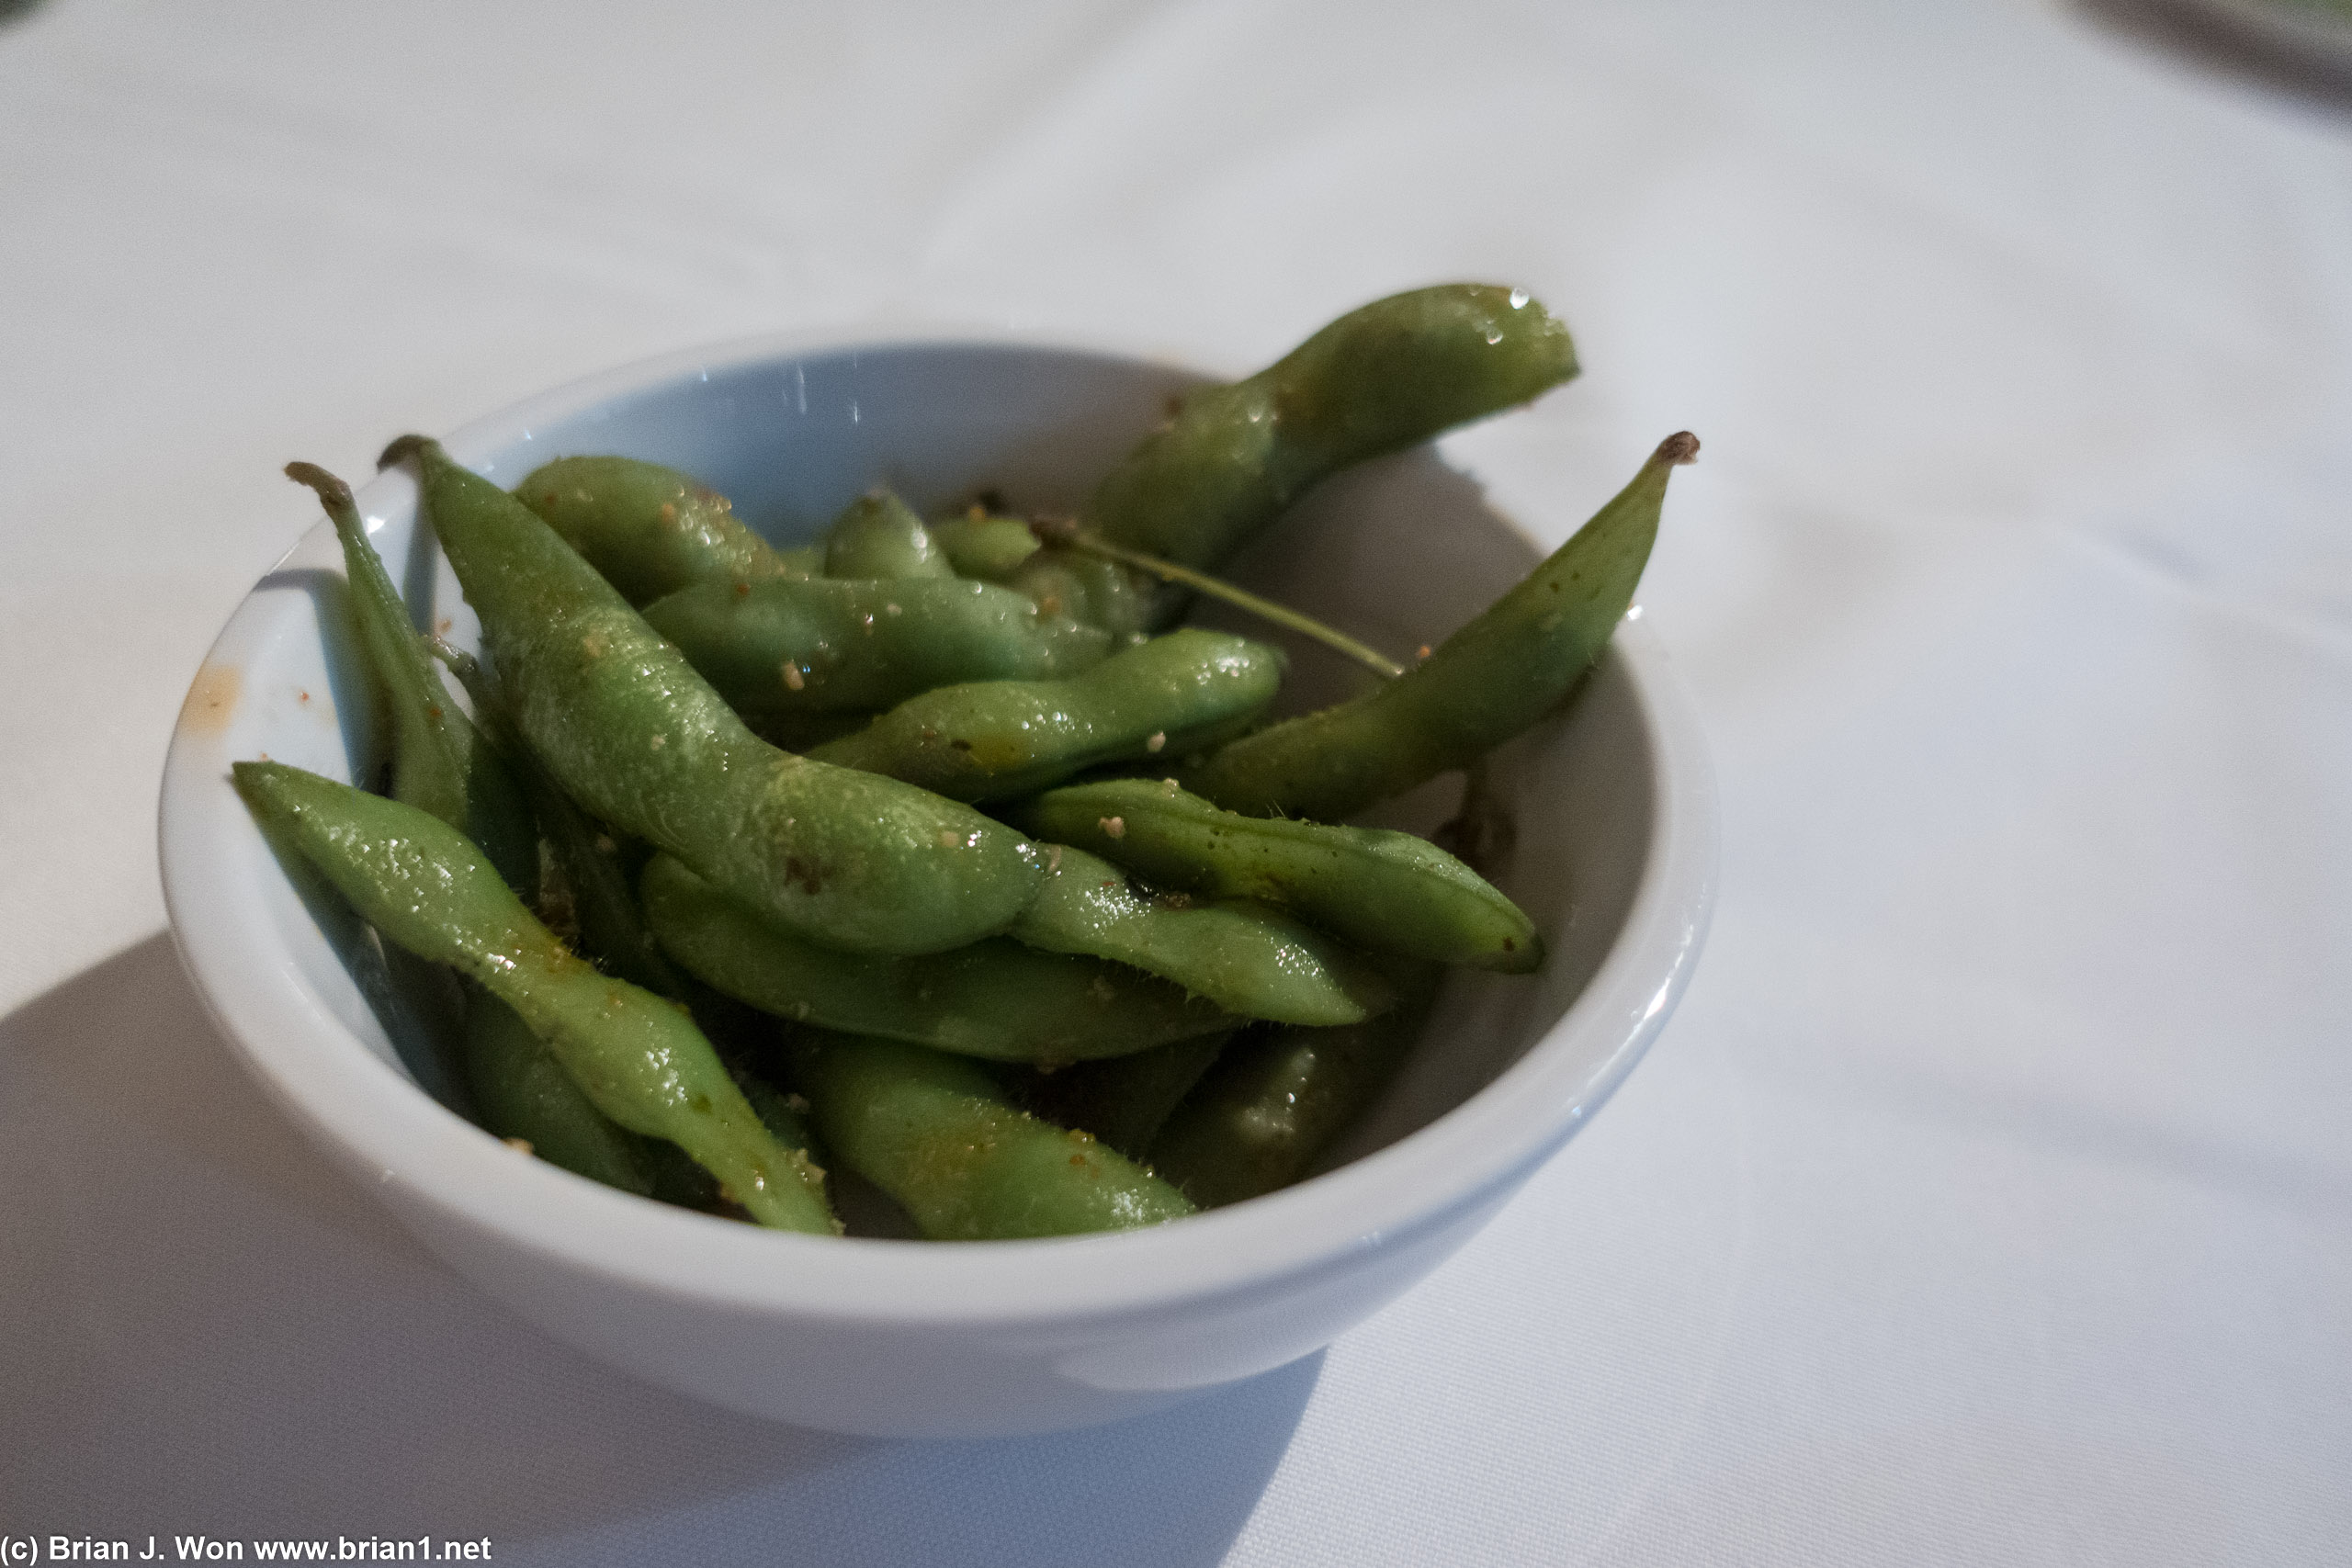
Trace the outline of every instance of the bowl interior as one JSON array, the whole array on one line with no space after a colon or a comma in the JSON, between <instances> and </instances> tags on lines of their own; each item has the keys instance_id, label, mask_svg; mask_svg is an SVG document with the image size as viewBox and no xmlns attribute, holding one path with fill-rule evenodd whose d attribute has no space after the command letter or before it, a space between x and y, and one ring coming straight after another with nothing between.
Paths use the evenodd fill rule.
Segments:
<instances>
[{"instance_id":1,"label":"bowl interior","mask_svg":"<svg viewBox=\"0 0 2352 1568\"><path fill-rule=\"evenodd\" d=\"M781 544L808 539L855 494L884 480L924 512L993 489L1017 508L1068 512L1194 377L1166 366L1035 345L915 343L798 354L760 345L633 370L548 395L449 437L457 458L505 485L558 455L617 452L691 471L732 497L741 516ZM224 778L228 761L265 755L347 780L375 776L385 730L353 648L337 547L322 522L254 589L197 682L176 739L165 810L166 882L192 968L225 1018L217 972L258 964L293 989L322 1025L315 1043L240 1042L279 1091L299 1101L300 1053L364 1051L446 1107L467 1110L433 1006L396 984L372 940L331 892L287 874L268 855ZM1618 945L1656 852L1657 735L1652 705L1622 647L1599 667L1581 699L1498 756L1494 778L1518 821L1517 847L1492 874L1544 931L1550 956L1532 978L1457 971L1407 1069L1374 1112L1325 1164L1351 1162L1430 1125L1487 1088L1546 1038ZM1525 573L1536 552L1471 480L1427 450L1364 466L1318 491L1237 564L1236 575L1399 654L1439 640ZM416 527L413 482L394 471L362 489L360 506L418 622L470 649L479 630L428 531ZM1615 1022L1547 1045L1564 1137L1574 1098L1603 1093L1639 1045ZM1296 708L1327 703L1367 680L1316 649L1294 648L1286 703ZM1452 812L1459 783L1442 779L1385 810L1382 822L1426 829ZM209 847L175 860L174 836ZM217 909L229 929L192 934Z\"/></svg>"}]
</instances>

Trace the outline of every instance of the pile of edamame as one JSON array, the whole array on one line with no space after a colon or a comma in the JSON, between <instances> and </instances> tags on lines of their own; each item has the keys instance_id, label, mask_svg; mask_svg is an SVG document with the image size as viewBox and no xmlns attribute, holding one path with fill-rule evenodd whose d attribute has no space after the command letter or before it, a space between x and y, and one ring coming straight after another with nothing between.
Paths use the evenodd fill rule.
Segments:
<instances>
[{"instance_id":1,"label":"pile of edamame","mask_svg":"<svg viewBox=\"0 0 2352 1568\"><path fill-rule=\"evenodd\" d=\"M1620 494L1519 586L1407 670L1333 631L1326 639L1389 677L1355 701L1268 726L1284 659L1262 641L1176 624L1214 570L1326 475L1533 398L1577 372L1567 331L1521 290L1455 284L1394 296L1341 317L1256 377L1193 392L1106 477L1077 520L1027 520L978 506L927 522L884 490L853 502L817 547L777 551L690 476L622 457L560 457L505 492L418 435L395 440L383 460L416 465L423 509L482 626L481 662L415 632L343 482L307 464L287 471L320 493L345 549L357 640L391 714L391 760L377 794L264 760L235 764L235 784L281 853L308 861L430 982L458 989L474 1112L487 1130L575 1173L639 1194L802 1232L838 1233L827 1170L845 1168L895 1201L926 1238L1026 1237L1156 1224L1291 1183L1377 1094L1420 1026L1448 964L1525 974L1544 961L1532 922L1474 868L1476 832L1439 844L1345 820L1440 773L1466 769L1567 699L1627 607L1655 535L1668 474L1698 444L1670 436Z\"/></svg>"}]
</instances>

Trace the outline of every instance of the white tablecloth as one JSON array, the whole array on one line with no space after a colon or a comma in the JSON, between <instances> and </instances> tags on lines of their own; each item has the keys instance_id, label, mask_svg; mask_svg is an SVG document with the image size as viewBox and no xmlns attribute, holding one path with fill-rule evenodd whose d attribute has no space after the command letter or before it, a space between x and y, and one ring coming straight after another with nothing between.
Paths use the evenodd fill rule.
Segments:
<instances>
[{"instance_id":1,"label":"white tablecloth","mask_svg":"<svg viewBox=\"0 0 2352 1568\"><path fill-rule=\"evenodd\" d=\"M117 1538L489 1538L502 1563L2341 1562L2352 1539L2352 124L2187 69L2029 0L1616 0L1573 6L863 6L51 4L0 25L0 1536ZM1560 537L1669 430L1700 431L1643 598L1703 706L1724 789L1724 888L1710 949L1677 1020L1618 1098L1467 1252L1328 1353L1155 1419L1042 1440L948 1446L835 1439L715 1414L621 1380L521 1326L445 1270L302 1145L211 1034L163 935L150 822L167 729L195 663L238 597L316 513L277 468L298 456L360 475L390 433L447 427L550 383L658 351L758 330L918 321L1033 328L1246 371L1340 309L1398 288L1467 275L1527 285L1577 328L1584 379L1452 445L1533 527Z\"/></svg>"}]
</instances>

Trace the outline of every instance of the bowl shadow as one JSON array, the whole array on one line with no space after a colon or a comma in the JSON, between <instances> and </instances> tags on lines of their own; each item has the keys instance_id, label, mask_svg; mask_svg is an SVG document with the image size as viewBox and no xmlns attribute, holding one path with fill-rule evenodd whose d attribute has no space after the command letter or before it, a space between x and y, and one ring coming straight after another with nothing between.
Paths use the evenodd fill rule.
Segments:
<instances>
[{"instance_id":1,"label":"bowl shadow","mask_svg":"<svg viewBox=\"0 0 2352 1568\"><path fill-rule=\"evenodd\" d=\"M1320 1374L1320 1354L1154 1416L1073 1434L986 1442L909 1443L823 1435L722 1412L616 1374L525 1325L447 1269L309 1145L238 1066L160 931L0 1020L0 1165L11 1198L0 1231L0 1517L138 1544L148 1534L492 1538L500 1562L726 1558L729 1541L764 1561L786 1540L795 1562L1207 1563L1222 1558L1281 1461Z\"/></svg>"}]
</instances>

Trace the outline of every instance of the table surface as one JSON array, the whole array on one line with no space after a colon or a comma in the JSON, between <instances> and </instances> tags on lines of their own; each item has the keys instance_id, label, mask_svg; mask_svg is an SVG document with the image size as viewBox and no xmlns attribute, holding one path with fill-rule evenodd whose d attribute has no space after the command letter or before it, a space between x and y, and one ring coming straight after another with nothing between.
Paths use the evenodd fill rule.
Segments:
<instances>
[{"instance_id":1,"label":"table surface","mask_svg":"<svg viewBox=\"0 0 2352 1568\"><path fill-rule=\"evenodd\" d=\"M0 21L0 1534L47 1538L489 1537L498 1562L2031 1563L2341 1562L2352 1526L2352 122L2186 66L2033 0L1611 0L1574 6L765 6L150 5L52 0ZM1463 1254L1328 1352L1156 1418L1046 1439L939 1446L835 1438L715 1414L615 1377L513 1320L445 1269L302 1145L209 1031L164 934L150 826L166 733L191 671L234 602L316 513L277 469L295 456L361 474L389 433L447 427L559 380L667 349L752 332L930 322L1043 331L1245 371L1346 306L1461 275L1526 284L1577 326L1585 378L1451 447L1537 530L1560 537L1669 430L1700 431L1643 596L1704 714L1724 786L1724 892L1709 950L1679 1015L1617 1100Z\"/></svg>"}]
</instances>

